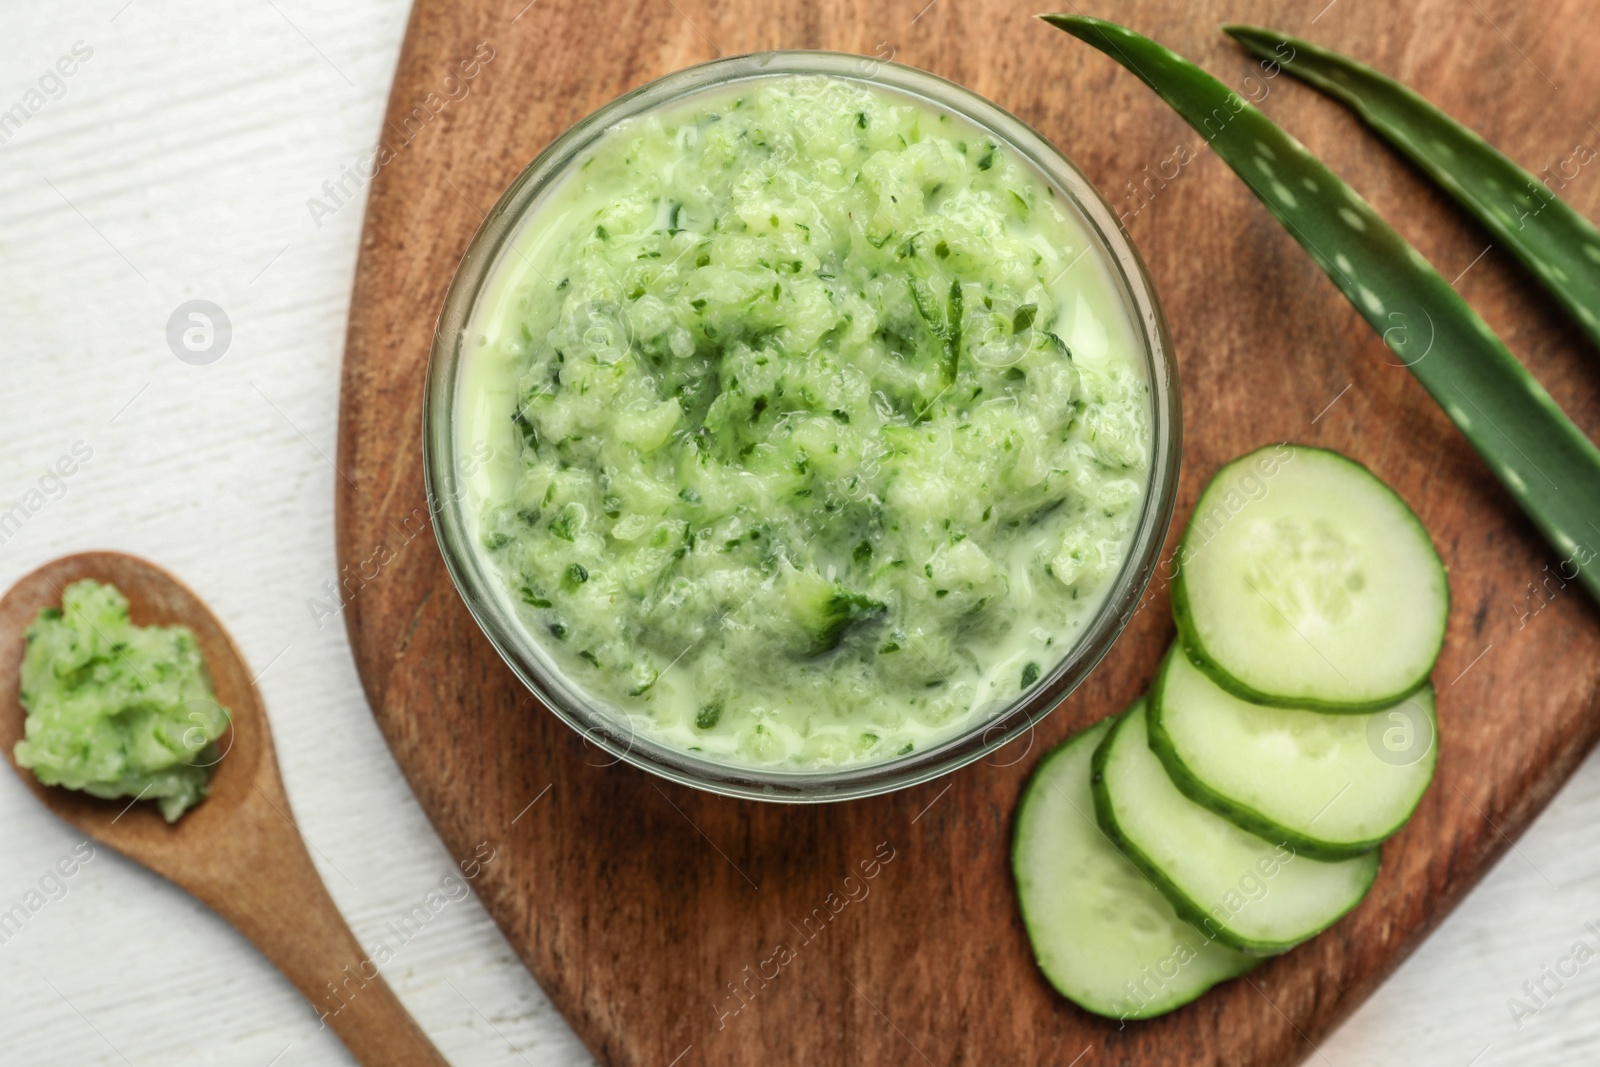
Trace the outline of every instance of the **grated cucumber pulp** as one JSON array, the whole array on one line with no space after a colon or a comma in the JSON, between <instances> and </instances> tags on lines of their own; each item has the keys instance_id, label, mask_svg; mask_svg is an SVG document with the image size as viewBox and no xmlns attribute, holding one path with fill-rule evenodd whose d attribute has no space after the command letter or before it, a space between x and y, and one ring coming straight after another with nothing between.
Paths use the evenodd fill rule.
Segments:
<instances>
[{"instance_id":1,"label":"grated cucumber pulp","mask_svg":"<svg viewBox=\"0 0 1600 1067\"><path fill-rule=\"evenodd\" d=\"M703 92L612 126L521 221L486 281L470 321L457 402L459 473L471 532L530 637L570 684L656 742L729 764L803 771L885 760L936 745L995 714L1049 674L1093 620L1132 542L1152 463L1149 383L1131 312L1091 228L1030 162L960 116L896 91L835 77L779 75Z\"/></svg>"},{"instance_id":2,"label":"grated cucumber pulp","mask_svg":"<svg viewBox=\"0 0 1600 1067\"><path fill-rule=\"evenodd\" d=\"M30 769L41 783L79 790L101 798L133 797L155 801L169 824L206 797L210 779L221 757L215 743L229 727L230 713L217 702L200 648L192 631L183 626L136 626L130 621L128 600L116 587L85 579L65 587L60 608L44 608L28 627L20 672L19 699L26 712L23 737L13 749L16 765Z\"/></svg>"}]
</instances>

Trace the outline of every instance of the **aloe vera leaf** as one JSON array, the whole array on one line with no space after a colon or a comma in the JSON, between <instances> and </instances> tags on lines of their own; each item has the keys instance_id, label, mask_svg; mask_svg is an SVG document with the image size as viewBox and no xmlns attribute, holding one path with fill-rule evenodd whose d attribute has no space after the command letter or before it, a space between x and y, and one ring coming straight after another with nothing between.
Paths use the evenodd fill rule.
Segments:
<instances>
[{"instance_id":1,"label":"aloe vera leaf","mask_svg":"<svg viewBox=\"0 0 1600 1067\"><path fill-rule=\"evenodd\" d=\"M1250 51L1352 108L1370 128L1409 158L1487 228L1505 248L1512 252L1577 320L1590 338L1600 345L1600 229L1562 200L1549 186L1403 84L1345 56L1264 28L1228 24L1222 29Z\"/></svg>"},{"instance_id":2,"label":"aloe vera leaf","mask_svg":"<svg viewBox=\"0 0 1600 1067\"><path fill-rule=\"evenodd\" d=\"M1294 139L1215 78L1168 49L1119 25L1083 16L1044 15L1046 21L1101 50L1136 74L1194 127L1310 255L1440 405L1543 535L1570 563L1591 595L1600 601L1600 555L1592 546L1600 543L1600 454L1469 305L1370 205Z\"/></svg>"}]
</instances>

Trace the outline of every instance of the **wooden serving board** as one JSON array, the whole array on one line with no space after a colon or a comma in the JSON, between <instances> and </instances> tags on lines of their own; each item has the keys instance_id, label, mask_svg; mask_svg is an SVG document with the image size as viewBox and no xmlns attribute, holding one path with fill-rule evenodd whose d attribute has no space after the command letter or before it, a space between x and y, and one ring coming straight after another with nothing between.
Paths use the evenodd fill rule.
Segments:
<instances>
[{"instance_id":1,"label":"wooden serving board","mask_svg":"<svg viewBox=\"0 0 1600 1067\"><path fill-rule=\"evenodd\" d=\"M1547 801L1600 735L1600 614L1581 591L1548 580L1556 560L1421 388L1199 138L1113 62L1028 17L1040 5L1002 0L592 0L416 0L383 134L391 156L373 180L351 314L343 382L337 522L350 637L373 711L419 799L456 855L491 840L499 854L474 885L527 966L604 1064L911 1063L1279 1064L1299 1061L1421 941ZM1369 464L1417 509L1451 568L1455 607L1439 671L1442 754L1437 779L1409 827L1384 848L1384 869L1368 901L1327 934L1168 1017L1123 1028L1085 1014L1052 992L1035 969L1014 900L1007 855L1018 792L1041 752L1070 732L1124 706L1145 687L1173 631L1160 578L1103 666L1031 736L948 778L880 799L816 807L782 807L705 796L611 761L534 702L475 627L425 534L420 429L425 361L444 290L479 219L517 172L562 129L616 95L688 63L775 46L846 50L928 68L996 100L1061 145L1118 208L1150 264L1177 342L1187 426L1179 520L1221 462L1263 443L1287 438L1337 448ZM1582 428L1600 431L1600 359L1529 280L1479 231L1337 107L1284 77L1269 80L1216 30L1225 17L1308 35L1400 75L1533 169L1558 171L1579 145L1600 143L1600 13L1585 0L1427 0L1402 7L1382 0L1209 3L1143 0L1095 7L1197 59L1294 131L1376 204L1479 307ZM1592 218L1600 214L1600 170L1568 164L1567 197Z\"/></svg>"}]
</instances>

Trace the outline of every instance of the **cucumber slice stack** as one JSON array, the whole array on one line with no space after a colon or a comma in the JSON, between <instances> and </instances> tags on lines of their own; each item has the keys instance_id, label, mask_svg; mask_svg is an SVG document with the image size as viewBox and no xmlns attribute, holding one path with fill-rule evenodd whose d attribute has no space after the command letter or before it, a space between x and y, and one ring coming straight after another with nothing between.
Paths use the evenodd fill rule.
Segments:
<instances>
[{"instance_id":1,"label":"cucumber slice stack","mask_svg":"<svg viewBox=\"0 0 1600 1067\"><path fill-rule=\"evenodd\" d=\"M1095 755L1093 781L1098 820L1131 860L1163 890L1180 914L1209 936L1242 950L1267 954L1282 952L1321 931L1361 901L1377 873L1379 854L1375 851L1337 862L1322 862L1301 856L1285 842L1257 836L1179 792L1148 742L1146 715L1135 710L1121 717Z\"/></svg>"},{"instance_id":2,"label":"cucumber slice stack","mask_svg":"<svg viewBox=\"0 0 1600 1067\"><path fill-rule=\"evenodd\" d=\"M1060 992L1089 1011L1118 1018L1144 1018L1175 1009L1264 956L1284 952L1334 923L1363 900L1379 870L1379 844L1403 827L1432 778L1437 758L1436 695L1428 680L1443 641L1450 600L1444 567L1416 516L1394 492L1358 463L1327 450L1276 444L1226 465L1203 493L1182 539L1172 597L1179 635L1146 698L1119 716L1074 735L1043 759L1029 783L1018 814L1013 861L1024 922L1043 973Z\"/></svg>"},{"instance_id":3,"label":"cucumber slice stack","mask_svg":"<svg viewBox=\"0 0 1600 1067\"><path fill-rule=\"evenodd\" d=\"M1142 1018L1162 1014L1186 1003L1212 985L1251 969L1259 960L1212 941L1178 915L1165 895L1127 858L1097 824L1091 782L1091 761L1115 720L1105 720L1074 735L1043 758L1018 811L1013 861L1021 912L1041 969L1054 986L1070 999L1096 1013L1117 1018Z\"/></svg>"}]
</instances>

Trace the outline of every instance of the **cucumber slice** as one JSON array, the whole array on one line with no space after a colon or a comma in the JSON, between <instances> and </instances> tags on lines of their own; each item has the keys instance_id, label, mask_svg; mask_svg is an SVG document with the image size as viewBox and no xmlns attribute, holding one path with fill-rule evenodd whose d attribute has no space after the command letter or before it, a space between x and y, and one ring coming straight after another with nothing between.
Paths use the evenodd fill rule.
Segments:
<instances>
[{"instance_id":1,"label":"cucumber slice","mask_svg":"<svg viewBox=\"0 0 1600 1067\"><path fill-rule=\"evenodd\" d=\"M1378 872L1378 851L1330 864L1300 854L1286 842L1271 842L1248 832L1185 797L1170 780L1163 765L1148 744L1147 716L1143 709L1133 709L1112 727L1094 755L1092 785L1098 822L1112 840L1165 894L1179 915L1207 935L1240 950L1263 954L1279 953L1322 931L1361 901Z\"/></svg>"},{"instance_id":2,"label":"cucumber slice","mask_svg":"<svg viewBox=\"0 0 1600 1067\"><path fill-rule=\"evenodd\" d=\"M1042 759L1025 790L1017 816L1012 862L1022 916L1041 971L1057 991L1090 1012L1120 1019L1146 1018L1172 1010L1199 996L1213 985L1250 969L1258 960L1213 942L1179 918L1164 896L1115 848L1096 824L1089 776L1092 756L1111 725L1108 719L1069 738Z\"/></svg>"},{"instance_id":3,"label":"cucumber slice","mask_svg":"<svg viewBox=\"0 0 1600 1067\"><path fill-rule=\"evenodd\" d=\"M1315 859L1338 860L1365 852L1401 829L1432 779L1437 758L1437 727L1433 686L1427 685L1395 706L1365 715L1335 714L1267 707L1243 701L1221 689L1174 647L1150 692L1148 741L1175 785L1190 799L1269 841L1284 841L1298 853Z\"/></svg>"},{"instance_id":4,"label":"cucumber slice","mask_svg":"<svg viewBox=\"0 0 1600 1067\"><path fill-rule=\"evenodd\" d=\"M1190 658L1228 692L1255 703L1338 712L1375 711L1397 703L1424 685L1443 644L1450 597L1444 566L1418 519L1400 497L1361 465L1336 453L1301 445L1273 445L1245 455L1224 467L1203 492L1181 543L1172 597L1181 643Z\"/></svg>"}]
</instances>

